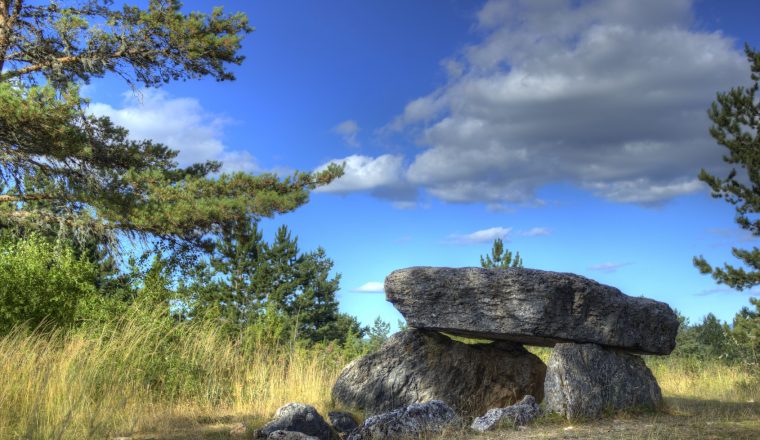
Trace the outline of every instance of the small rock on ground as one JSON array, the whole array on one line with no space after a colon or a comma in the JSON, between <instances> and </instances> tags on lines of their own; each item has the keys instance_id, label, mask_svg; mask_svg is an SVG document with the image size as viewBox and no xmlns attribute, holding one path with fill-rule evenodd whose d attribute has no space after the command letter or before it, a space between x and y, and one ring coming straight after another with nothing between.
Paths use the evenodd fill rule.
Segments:
<instances>
[{"instance_id":1,"label":"small rock on ground","mask_svg":"<svg viewBox=\"0 0 760 440\"><path fill-rule=\"evenodd\" d=\"M417 436L429 432L441 432L449 426L455 423L458 419L454 410L442 401L435 400L427 402L414 404L368 418L361 427L348 436L348 440L395 439L411 436Z\"/></svg>"},{"instance_id":2,"label":"small rock on ground","mask_svg":"<svg viewBox=\"0 0 760 440\"><path fill-rule=\"evenodd\" d=\"M358 428L358 424L354 418L350 413L344 412L334 411L328 413L328 418L333 428L339 433L348 433Z\"/></svg>"},{"instance_id":3,"label":"small rock on ground","mask_svg":"<svg viewBox=\"0 0 760 440\"><path fill-rule=\"evenodd\" d=\"M300 432L290 431L279 430L271 432L268 436L266 440L319 440L319 437L310 436Z\"/></svg>"},{"instance_id":4,"label":"small rock on ground","mask_svg":"<svg viewBox=\"0 0 760 440\"><path fill-rule=\"evenodd\" d=\"M275 418L255 433L255 438L267 438L272 433L276 431L288 431L302 433L307 435L316 437L320 440L330 440L332 433L331 428L313 406L299 403L291 403L279 408L275 414Z\"/></svg>"},{"instance_id":5,"label":"small rock on ground","mask_svg":"<svg viewBox=\"0 0 760 440\"><path fill-rule=\"evenodd\" d=\"M515 427L523 427L539 415L540 409L533 396L527 395L519 402L513 405L502 408L496 408L488 410L485 415L477 418L472 423L471 428L476 431L483 432L494 428L503 422L507 422L511 424Z\"/></svg>"}]
</instances>

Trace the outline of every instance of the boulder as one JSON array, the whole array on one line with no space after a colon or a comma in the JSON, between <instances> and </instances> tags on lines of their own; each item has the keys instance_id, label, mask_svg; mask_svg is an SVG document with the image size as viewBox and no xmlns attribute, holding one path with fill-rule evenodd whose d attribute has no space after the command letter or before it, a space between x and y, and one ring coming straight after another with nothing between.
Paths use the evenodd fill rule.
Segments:
<instances>
[{"instance_id":1,"label":"boulder","mask_svg":"<svg viewBox=\"0 0 760 440\"><path fill-rule=\"evenodd\" d=\"M545 366L541 360L518 344L504 341L476 344L465 344L435 332L413 329L394 334L378 351L352 362L343 369L332 390L332 398L343 406L360 409L369 414L376 414L411 404L432 400L443 400L460 414L475 415L482 414L490 408L507 406L519 400L523 395L530 394L542 399Z\"/></svg>"},{"instance_id":2,"label":"boulder","mask_svg":"<svg viewBox=\"0 0 760 440\"><path fill-rule=\"evenodd\" d=\"M497 269L467 268L413 267L392 272L385 280L385 291L388 299L404 316L411 327L445 332L453 334L478 338L508 340L530 345L552 346L560 342L592 343L625 349L636 353L669 354L675 346L675 338L679 324L676 315L667 304L649 299L627 296L617 289L574 274L519 268Z\"/></svg>"},{"instance_id":3,"label":"boulder","mask_svg":"<svg viewBox=\"0 0 760 440\"><path fill-rule=\"evenodd\" d=\"M358 428L358 424L351 413L337 411L333 411L328 413L328 418L333 428L340 434L349 433L357 428Z\"/></svg>"},{"instance_id":4,"label":"boulder","mask_svg":"<svg viewBox=\"0 0 760 440\"><path fill-rule=\"evenodd\" d=\"M458 420L454 410L443 402L435 400L423 403L417 403L385 413L373 416L367 419L362 426L347 437L347 440L394 439L412 437L416 438L425 433L440 433Z\"/></svg>"},{"instance_id":5,"label":"boulder","mask_svg":"<svg viewBox=\"0 0 760 440\"><path fill-rule=\"evenodd\" d=\"M570 419L596 418L609 411L648 409L657 409L662 403L661 391L654 377L640 356L612 349L607 349L594 344L583 344L563 343L555 346L549 360L545 384L545 399L546 411L558 413Z\"/></svg>"},{"instance_id":6,"label":"boulder","mask_svg":"<svg viewBox=\"0 0 760 440\"><path fill-rule=\"evenodd\" d=\"M330 427L316 410L313 406L299 403L288 403L276 411L274 419L257 431L254 436L256 438L268 438L274 431L293 431L316 437L321 440L329 440L332 436L332 431Z\"/></svg>"},{"instance_id":7,"label":"boulder","mask_svg":"<svg viewBox=\"0 0 760 440\"><path fill-rule=\"evenodd\" d=\"M533 396L527 395L519 402L506 408L496 408L488 410L485 415L475 419L471 425L471 429L481 432L493 429L503 423L507 423L514 427L525 426L540 414L540 408Z\"/></svg>"}]
</instances>

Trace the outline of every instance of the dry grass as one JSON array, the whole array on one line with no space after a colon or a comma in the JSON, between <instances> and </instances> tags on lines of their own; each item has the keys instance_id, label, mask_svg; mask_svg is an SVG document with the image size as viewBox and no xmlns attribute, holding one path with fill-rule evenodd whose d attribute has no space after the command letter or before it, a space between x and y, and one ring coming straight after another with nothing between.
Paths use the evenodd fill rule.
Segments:
<instances>
[{"instance_id":1,"label":"dry grass","mask_svg":"<svg viewBox=\"0 0 760 440\"><path fill-rule=\"evenodd\" d=\"M165 327L146 320L135 320L110 331L44 335L15 332L0 339L0 439L79 439L134 435L139 432L156 434L160 438L216 438L212 426L219 425L222 433L226 424L242 420L250 424L260 423L286 402L299 401L311 403L321 411L330 409L329 389L338 373L348 360L341 351L326 347L316 350L293 347L276 348L262 340L230 342L208 326ZM189 436L188 432L208 432L214 436Z\"/></svg>"},{"instance_id":2,"label":"dry grass","mask_svg":"<svg viewBox=\"0 0 760 440\"><path fill-rule=\"evenodd\" d=\"M336 348L276 347L256 337L234 343L220 336L213 327L200 325L178 327L159 325L148 319L126 320L117 330L85 331L44 336L19 332L0 338L0 439L77 439L131 436L135 439L228 439L230 427L241 420L250 426L259 426L280 406L293 400L315 405L323 414L332 409L329 392L334 380L351 356ZM573 423L551 416L541 418L525 430L503 429L478 436L463 429L437 438L515 439L520 438L708 439L713 438L760 438L760 376L748 368L673 358L651 358L647 360L666 395L667 410L657 414L624 414L597 422ZM538 349L539 356L546 359L550 351Z\"/></svg>"}]
</instances>

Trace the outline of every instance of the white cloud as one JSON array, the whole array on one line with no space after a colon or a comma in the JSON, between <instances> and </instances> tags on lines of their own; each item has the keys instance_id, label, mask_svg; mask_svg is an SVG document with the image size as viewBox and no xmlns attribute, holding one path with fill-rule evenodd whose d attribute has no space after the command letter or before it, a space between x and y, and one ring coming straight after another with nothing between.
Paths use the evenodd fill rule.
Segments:
<instances>
[{"instance_id":1,"label":"white cloud","mask_svg":"<svg viewBox=\"0 0 760 440\"><path fill-rule=\"evenodd\" d=\"M568 182L606 199L624 203L653 204L705 188L695 177L701 168L723 170L722 149L709 137L706 111L717 92L748 81L748 67L744 55L734 47L734 41L720 33L709 33L693 28L692 0L555 1L491 0L479 12L477 29L484 34L482 41L441 62L450 74L447 84L427 95L413 99L385 129L403 131L417 140L424 146L405 170L405 179L448 202L522 203L534 200L536 190L549 183Z\"/></svg>"},{"instance_id":2,"label":"white cloud","mask_svg":"<svg viewBox=\"0 0 760 440\"><path fill-rule=\"evenodd\" d=\"M526 237L547 236L551 234L551 230L549 228L541 227L535 227L528 230L520 231L519 235Z\"/></svg>"},{"instance_id":3,"label":"white cloud","mask_svg":"<svg viewBox=\"0 0 760 440\"><path fill-rule=\"evenodd\" d=\"M92 103L89 108L94 115L107 116L116 124L128 129L130 138L136 140L148 139L162 143L179 152L177 159L179 165L184 166L203 161L216 160L224 162L224 171L243 171L250 172L258 169L255 158L246 151L231 151L226 148L222 140L222 128L228 122L225 118L205 112L198 100L191 98L172 98L164 90L146 89L136 94L132 92L125 93L122 105L117 107L102 103Z\"/></svg>"},{"instance_id":4,"label":"white cloud","mask_svg":"<svg viewBox=\"0 0 760 440\"><path fill-rule=\"evenodd\" d=\"M360 144L357 138L358 133L360 129L357 122L353 120L345 120L334 127L333 131L342 137L343 141L349 146L354 147L359 147Z\"/></svg>"},{"instance_id":5,"label":"white cloud","mask_svg":"<svg viewBox=\"0 0 760 440\"><path fill-rule=\"evenodd\" d=\"M342 159L336 159L317 167L317 171L325 169L331 163L345 163L344 175L325 186L317 188L317 192L339 193L343 194L358 191L367 191L379 197L390 199L401 203L400 207L407 208L411 205L407 203L416 200L416 191L404 178L403 156L386 154L375 158L361 155L352 155Z\"/></svg>"},{"instance_id":6,"label":"white cloud","mask_svg":"<svg viewBox=\"0 0 760 440\"><path fill-rule=\"evenodd\" d=\"M371 293L384 293L384 283L375 281L371 281L366 283L359 287L352 289L352 292Z\"/></svg>"},{"instance_id":7,"label":"white cloud","mask_svg":"<svg viewBox=\"0 0 760 440\"><path fill-rule=\"evenodd\" d=\"M632 263L622 263L606 262L604 263L596 264L589 267L589 270L607 273L615 272L619 269L626 266L630 265Z\"/></svg>"},{"instance_id":8,"label":"white cloud","mask_svg":"<svg viewBox=\"0 0 760 440\"><path fill-rule=\"evenodd\" d=\"M453 234L448 237L447 242L457 244L469 244L488 243L493 241L496 239L504 239L508 236L512 229L513 228L495 227L477 231L467 234L461 235L457 234Z\"/></svg>"}]
</instances>

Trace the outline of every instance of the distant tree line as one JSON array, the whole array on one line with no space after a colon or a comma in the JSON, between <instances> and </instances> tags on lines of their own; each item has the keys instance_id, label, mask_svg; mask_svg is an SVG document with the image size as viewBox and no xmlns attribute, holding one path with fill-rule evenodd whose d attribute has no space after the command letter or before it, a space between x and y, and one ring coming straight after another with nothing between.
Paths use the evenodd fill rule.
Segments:
<instances>
[{"instance_id":1,"label":"distant tree line","mask_svg":"<svg viewBox=\"0 0 760 440\"><path fill-rule=\"evenodd\" d=\"M688 319L679 314L680 324L676 348L672 354L674 356L692 357L700 360L715 359L720 359L728 363L740 363L755 368L760 368L760 299L753 298L749 300L753 308L743 307L735 316L731 324L719 321L716 316L711 313L707 315L698 323L690 323Z\"/></svg>"}]
</instances>

